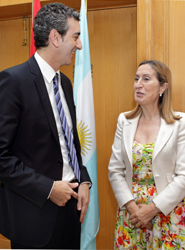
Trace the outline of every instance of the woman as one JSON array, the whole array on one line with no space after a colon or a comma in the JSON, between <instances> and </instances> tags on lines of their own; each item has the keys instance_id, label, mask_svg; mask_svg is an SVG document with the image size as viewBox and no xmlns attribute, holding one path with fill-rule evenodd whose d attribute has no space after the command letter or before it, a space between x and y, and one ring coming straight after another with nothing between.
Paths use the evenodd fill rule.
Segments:
<instances>
[{"instance_id":1,"label":"woman","mask_svg":"<svg viewBox=\"0 0 185 250\"><path fill-rule=\"evenodd\" d=\"M143 61L139 66L135 75L134 90L134 94L137 105L135 109L129 112L120 114L118 121L112 152L109 165L109 179L119 206L117 212L117 216L114 241L114 249L185 249L185 203L184 199L185 195L185 119L183 113L173 113L171 103L171 74L169 69L162 63L155 60Z\"/></svg>"}]
</instances>

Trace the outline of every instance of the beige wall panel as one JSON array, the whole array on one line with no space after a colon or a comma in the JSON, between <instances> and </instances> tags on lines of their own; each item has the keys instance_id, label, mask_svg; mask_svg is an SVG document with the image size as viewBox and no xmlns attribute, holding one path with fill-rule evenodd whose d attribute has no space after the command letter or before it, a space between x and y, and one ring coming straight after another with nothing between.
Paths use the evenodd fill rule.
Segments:
<instances>
[{"instance_id":1,"label":"beige wall panel","mask_svg":"<svg viewBox=\"0 0 185 250\"><path fill-rule=\"evenodd\" d=\"M170 10L170 2L171 1L167 0L160 1L162 0L158 1L153 1L152 8L152 20L151 27L153 32L152 41L152 58L159 60L163 62L168 65L169 65L169 54L170 50L169 45L169 35L171 34L170 23L170 17L171 19Z\"/></svg>"},{"instance_id":2,"label":"beige wall panel","mask_svg":"<svg viewBox=\"0 0 185 250\"><path fill-rule=\"evenodd\" d=\"M23 19L21 18L22 19L17 19L4 21L0 21L0 42L1 40L0 53L1 57L0 62L0 71L7 68L21 63L25 61L29 58L30 37L29 36L29 18L27 18L27 30L26 34L27 38L27 42L26 47L22 45L24 37L23 28Z\"/></svg>"},{"instance_id":3,"label":"beige wall panel","mask_svg":"<svg viewBox=\"0 0 185 250\"><path fill-rule=\"evenodd\" d=\"M156 59L162 61L168 65L169 53L169 23L170 17L169 13L170 7L170 0L150 0L146 1L142 0L143 1L138 1L137 22L137 61L138 65L141 61L148 59Z\"/></svg>"},{"instance_id":4,"label":"beige wall panel","mask_svg":"<svg viewBox=\"0 0 185 250\"><path fill-rule=\"evenodd\" d=\"M174 110L179 110L185 112L185 79L184 75L185 69L185 1L181 1L179 0L177 1L171 1L170 4L171 4L170 9L170 31L169 35L170 47L169 52L170 56L169 61L169 66L172 72L173 86L173 104Z\"/></svg>"},{"instance_id":5,"label":"beige wall panel","mask_svg":"<svg viewBox=\"0 0 185 250\"><path fill-rule=\"evenodd\" d=\"M185 111L185 86L183 74L184 74L185 56L185 49L184 45L185 37L184 21L185 5L185 1L179 0L156 0L140 1L137 2L137 63L139 64L142 60L149 59L156 59L161 61L165 63L171 69L172 73L172 88L173 104L174 110Z\"/></svg>"},{"instance_id":6,"label":"beige wall panel","mask_svg":"<svg viewBox=\"0 0 185 250\"><path fill-rule=\"evenodd\" d=\"M151 57L151 43L152 45L151 38L151 1L147 1L143 0L139 1L139 0L137 2L137 64L138 66L140 62L146 59Z\"/></svg>"}]
</instances>

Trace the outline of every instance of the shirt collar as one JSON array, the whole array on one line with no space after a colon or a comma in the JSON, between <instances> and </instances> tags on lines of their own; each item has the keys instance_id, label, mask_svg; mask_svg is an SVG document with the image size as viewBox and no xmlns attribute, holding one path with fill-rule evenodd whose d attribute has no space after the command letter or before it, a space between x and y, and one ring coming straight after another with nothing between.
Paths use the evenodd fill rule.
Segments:
<instances>
[{"instance_id":1,"label":"shirt collar","mask_svg":"<svg viewBox=\"0 0 185 250\"><path fill-rule=\"evenodd\" d=\"M43 76L47 81L49 83L51 83L56 73L59 73L58 74L60 78L60 74L59 70L56 72L54 70L40 55L36 52L34 55L35 58L38 64L40 69Z\"/></svg>"}]
</instances>

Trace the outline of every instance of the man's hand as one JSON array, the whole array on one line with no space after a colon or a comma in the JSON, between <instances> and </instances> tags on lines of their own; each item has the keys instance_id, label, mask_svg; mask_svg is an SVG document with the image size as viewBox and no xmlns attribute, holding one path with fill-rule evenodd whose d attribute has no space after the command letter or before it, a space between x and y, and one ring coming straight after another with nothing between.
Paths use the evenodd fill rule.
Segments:
<instances>
[{"instance_id":1,"label":"man's hand","mask_svg":"<svg viewBox=\"0 0 185 250\"><path fill-rule=\"evenodd\" d=\"M78 199L77 208L80 212L81 210L80 222L83 223L84 221L88 206L90 200L89 189L89 185L87 183L83 183L79 186L78 193Z\"/></svg>"},{"instance_id":2,"label":"man's hand","mask_svg":"<svg viewBox=\"0 0 185 250\"><path fill-rule=\"evenodd\" d=\"M57 205L60 206L65 206L66 202L71 199L71 195L72 196L77 199L78 199L78 194L72 189L75 189L80 184L76 183L70 183L67 181L55 181L49 199Z\"/></svg>"}]
</instances>

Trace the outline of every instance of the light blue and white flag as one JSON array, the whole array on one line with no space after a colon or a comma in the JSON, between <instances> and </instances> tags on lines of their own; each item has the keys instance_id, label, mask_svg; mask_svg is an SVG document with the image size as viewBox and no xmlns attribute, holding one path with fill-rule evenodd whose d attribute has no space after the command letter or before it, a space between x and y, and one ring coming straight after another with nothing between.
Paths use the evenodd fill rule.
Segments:
<instances>
[{"instance_id":1,"label":"light blue and white flag","mask_svg":"<svg viewBox=\"0 0 185 250\"><path fill-rule=\"evenodd\" d=\"M93 91L92 84L91 65L89 43L87 20L86 13L86 9L84 0L81 0L80 21L81 34L80 37L82 44L83 49L76 52L75 62L74 83L74 99L76 107L77 121L77 126L81 147L81 151L83 163L87 168L89 174L93 184L90 190L90 201L84 223L82 224L81 237L81 249L85 249L92 250L96 249L96 236L99 229L99 205L98 194L97 171L97 154L96 145L95 122L94 108Z\"/></svg>"}]
</instances>

